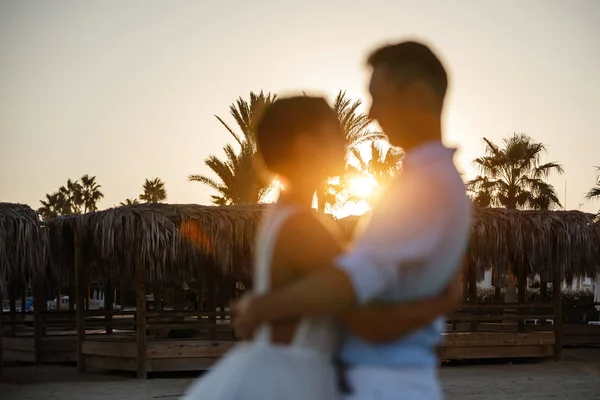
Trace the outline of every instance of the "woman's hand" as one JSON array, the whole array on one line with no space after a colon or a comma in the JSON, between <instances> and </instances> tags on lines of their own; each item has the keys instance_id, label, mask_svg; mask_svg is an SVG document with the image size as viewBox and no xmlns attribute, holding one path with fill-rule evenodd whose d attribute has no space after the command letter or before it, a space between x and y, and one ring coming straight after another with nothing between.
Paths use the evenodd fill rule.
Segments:
<instances>
[{"instance_id":1,"label":"woman's hand","mask_svg":"<svg viewBox=\"0 0 600 400\"><path fill-rule=\"evenodd\" d=\"M244 295L241 299L231 304L232 320L236 336L237 336L244 340L251 340L256 330L261 324L261 320L259 317L260 298L250 293Z\"/></svg>"}]
</instances>

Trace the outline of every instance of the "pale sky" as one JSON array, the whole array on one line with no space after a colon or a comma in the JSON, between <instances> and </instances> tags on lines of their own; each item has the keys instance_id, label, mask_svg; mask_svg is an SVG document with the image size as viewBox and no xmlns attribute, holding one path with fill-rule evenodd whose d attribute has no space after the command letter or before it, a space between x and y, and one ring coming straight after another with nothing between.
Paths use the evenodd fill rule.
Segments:
<instances>
[{"instance_id":1,"label":"pale sky","mask_svg":"<svg viewBox=\"0 0 600 400\"><path fill-rule=\"evenodd\" d=\"M209 204L211 190L200 183L187 182L187 175L210 173L203 161L209 154L222 155L222 146L232 140L213 115L229 118L229 105L240 96L247 98L250 90L288 94L305 90L332 98L339 89L368 103L366 54L382 43L412 38L428 42L445 62L451 79L445 119L446 142L459 147L458 164L471 177L470 161L483 153L483 135L499 142L514 131L524 132L549 146L547 159L562 163L567 173L551 178L564 205L564 189L567 182L567 208L597 212L600 203L583 202L585 193L595 184L594 165L600 165L600 130L595 112L600 112L600 1L516 0L370 0L170 1L39 1L3 0L0 4L0 201L27 203L37 209L45 194L84 174L95 175L105 195L99 207L111 207L128 197L138 197L145 178L161 177L166 183L169 203Z\"/></svg>"}]
</instances>

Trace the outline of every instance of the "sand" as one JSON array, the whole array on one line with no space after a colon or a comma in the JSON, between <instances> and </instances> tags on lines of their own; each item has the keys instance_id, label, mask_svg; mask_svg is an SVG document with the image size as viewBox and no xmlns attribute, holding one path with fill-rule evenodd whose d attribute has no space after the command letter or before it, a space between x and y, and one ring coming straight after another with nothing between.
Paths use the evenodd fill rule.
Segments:
<instances>
[{"instance_id":1,"label":"sand","mask_svg":"<svg viewBox=\"0 0 600 400\"><path fill-rule=\"evenodd\" d=\"M600 349L588 349L567 349L564 353L564 360L560 362L551 361L510 363L506 362L490 364L455 364L442 367L441 375L447 400L506 399L546 400L551 399L600 400ZM0 399L5 400L126 400L178 399L193 379L193 375L171 374L158 376L146 381L138 381L130 375L86 374L78 375L73 366L13 366L6 369L4 384L0 384Z\"/></svg>"}]
</instances>

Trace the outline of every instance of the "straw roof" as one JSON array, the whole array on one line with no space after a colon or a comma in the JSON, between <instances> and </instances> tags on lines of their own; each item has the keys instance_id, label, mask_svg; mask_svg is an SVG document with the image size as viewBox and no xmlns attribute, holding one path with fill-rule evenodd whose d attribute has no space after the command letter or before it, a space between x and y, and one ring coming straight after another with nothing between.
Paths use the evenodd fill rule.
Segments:
<instances>
[{"instance_id":1,"label":"straw roof","mask_svg":"<svg viewBox=\"0 0 600 400\"><path fill-rule=\"evenodd\" d=\"M52 267L62 278L74 276L74 230L80 231L87 269L94 279L102 280L106 277L125 278L133 276L138 262L148 272L148 279L173 282L197 277L204 267L215 266L218 271L245 280L250 278L255 235L260 217L266 205L216 207L212 206L156 204L142 204L125 206L78 216L59 217L48 225ZM470 241L470 255L481 279L484 272L493 268L502 275L517 265L527 265L529 277L558 268L564 268L565 277L568 281L576 277L593 276L600 271L600 225L593 222L593 215L575 211L527 211L481 208L475 208ZM358 217L348 217L338 221L348 237L354 229Z\"/></svg>"},{"instance_id":2,"label":"straw roof","mask_svg":"<svg viewBox=\"0 0 600 400\"><path fill-rule=\"evenodd\" d=\"M135 276L135 268L139 263L147 272L147 277L150 281L177 282L200 276L205 267L214 266L221 272L244 280L250 276L254 237L263 206L230 206L226 207L160 204L147 203L138 205L130 205L82 215L60 217L49 223L49 236L52 267L64 279L72 280L74 268L74 248L75 230L80 234L86 268L92 279L101 280L108 278L130 278Z\"/></svg>"},{"instance_id":3,"label":"straw roof","mask_svg":"<svg viewBox=\"0 0 600 400\"><path fill-rule=\"evenodd\" d=\"M565 280L571 281L576 277L593 277L600 268L600 226L594 222L594 215L577 211L539 211L478 208L475 209L470 242L470 254L479 269L488 270L494 267L501 275L506 273L508 268L512 268L511 273L516 274L516 265L525 265L528 269L528 276L532 277L545 271L550 273L557 268L563 268Z\"/></svg>"},{"instance_id":4,"label":"straw roof","mask_svg":"<svg viewBox=\"0 0 600 400\"><path fill-rule=\"evenodd\" d=\"M45 270L47 265L46 250L46 237L37 213L27 205L8 203L0 203L0 290L5 291L7 283L27 283L38 274Z\"/></svg>"},{"instance_id":5,"label":"straw roof","mask_svg":"<svg viewBox=\"0 0 600 400\"><path fill-rule=\"evenodd\" d=\"M506 274L509 268L514 268L519 264L527 265L529 277L534 277L544 271L550 272L556 268L564 268L565 278L569 281L576 277L586 277L593 276L600 271L600 225L594 222L594 215L575 211L530 211L484 208L476 207L474 213L469 246L470 257L477 267L478 275L481 279L484 272L493 268L500 275ZM358 219L356 216L340 220L347 233L353 230Z\"/></svg>"}]
</instances>

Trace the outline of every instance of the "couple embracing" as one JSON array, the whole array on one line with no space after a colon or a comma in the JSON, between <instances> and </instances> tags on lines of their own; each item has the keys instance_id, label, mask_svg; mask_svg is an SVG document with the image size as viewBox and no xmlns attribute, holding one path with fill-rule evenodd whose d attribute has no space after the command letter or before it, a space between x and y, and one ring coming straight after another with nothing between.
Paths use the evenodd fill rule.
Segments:
<instances>
[{"instance_id":1,"label":"couple embracing","mask_svg":"<svg viewBox=\"0 0 600 400\"><path fill-rule=\"evenodd\" d=\"M257 127L257 143L265 166L284 182L285 190L262 219L255 248L254 293L241 300L234 309L236 328L248 340L230 351L206 374L189 387L185 400L328 400L339 399L356 400L379 399L438 400L443 398L438 372L439 362L436 351L445 324L444 315L454 310L460 300L460 271L467 243L471 217L471 204L453 160L454 150L442 145L441 118L447 86L447 75L442 63L427 46L414 42L403 42L377 49L367 60L372 72L369 89L372 99L370 114L388 135L390 143L405 150L402 173L395 177L349 248L344 247L336 231L328 227L311 208L314 191L327 177L339 175L344 166L345 140L336 115L324 99L301 96L279 99L267 109Z\"/></svg>"}]
</instances>

